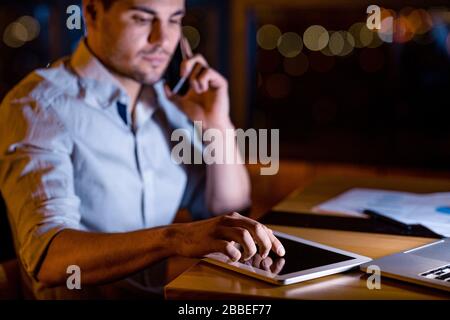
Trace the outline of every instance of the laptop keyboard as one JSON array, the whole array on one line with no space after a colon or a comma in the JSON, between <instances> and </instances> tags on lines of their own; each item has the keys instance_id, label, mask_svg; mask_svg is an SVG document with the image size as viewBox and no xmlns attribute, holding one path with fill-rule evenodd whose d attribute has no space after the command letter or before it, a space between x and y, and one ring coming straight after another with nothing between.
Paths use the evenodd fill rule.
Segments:
<instances>
[{"instance_id":1,"label":"laptop keyboard","mask_svg":"<svg viewBox=\"0 0 450 320\"><path fill-rule=\"evenodd\" d=\"M444 280L442 281L450 282L450 265L447 265L442 267L425 272L419 275L429 279Z\"/></svg>"}]
</instances>

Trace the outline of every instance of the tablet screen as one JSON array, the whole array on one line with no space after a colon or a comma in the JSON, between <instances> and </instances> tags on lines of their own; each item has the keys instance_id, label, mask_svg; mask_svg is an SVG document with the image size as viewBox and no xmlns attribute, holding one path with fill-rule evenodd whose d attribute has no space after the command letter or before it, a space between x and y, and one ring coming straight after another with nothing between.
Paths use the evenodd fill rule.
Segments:
<instances>
[{"instance_id":1,"label":"tablet screen","mask_svg":"<svg viewBox=\"0 0 450 320\"><path fill-rule=\"evenodd\" d=\"M309 269L355 259L352 257L344 255L295 241L294 241L278 236L286 251L285 256L280 258L273 251L269 255L270 258L268 263L261 260L261 259L258 255L243 263L262 270L270 271L279 275L290 274L288 273L298 272Z\"/></svg>"}]
</instances>

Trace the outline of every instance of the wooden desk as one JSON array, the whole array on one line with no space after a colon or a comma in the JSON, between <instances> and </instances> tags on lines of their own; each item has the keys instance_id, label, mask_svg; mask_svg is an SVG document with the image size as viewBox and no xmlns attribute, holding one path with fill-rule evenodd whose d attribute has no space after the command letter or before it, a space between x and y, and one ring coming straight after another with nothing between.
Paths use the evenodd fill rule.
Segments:
<instances>
[{"instance_id":1,"label":"wooden desk","mask_svg":"<svg viewBox=\"0 0 450 320\"><path fill-rule=\"evenodd\" d=\"M450 295L440 291L385 278L382 278L380 290L369 290L366 285L367 275L357 271L352 271L287 286L276 286L235 273L203 262L199 262L174 280L165 287L165 294L167 299L198 299L244 298L295 299L449 299ZM450 191L450 181L410 178L402 178L322 177L302 192L294 192L284 201L274 208L280 210L294 212L309 212L311 207L352 187L372 187L419 192ZM436 240L428 238L411 237L357 232L303 228L283 226L269 226L273 229L374 258L378 258L390 254L422 245Z\"/></svg>"}]
</instances>

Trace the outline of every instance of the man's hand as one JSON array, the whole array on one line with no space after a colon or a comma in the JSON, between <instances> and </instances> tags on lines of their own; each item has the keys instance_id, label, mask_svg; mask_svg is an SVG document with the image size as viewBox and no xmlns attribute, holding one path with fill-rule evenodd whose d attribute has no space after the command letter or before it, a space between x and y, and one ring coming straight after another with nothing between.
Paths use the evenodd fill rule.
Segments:
<instances>
[{"instance_id":1,"label":"man's hand","mask_svg":"<svg viewBox=\"0 0 450 320\"><path fill-rule=\"evenodd\" d=\"M218 127L222 128L227 126L231 123L229 117L229 102L228 83L226 79L216 71L208 66L208 64L202 55L197 54L191 58L183 61L181 65L180 75L183 76L189 75L190 89L183 97L172 93L168 86L165 87L166 93L169 99L173 102L193 121L202 121L203 125L205 129Z\"/></svg>"},{"instance_id":2,"label":"man's hand","mask_svg":"<svg viewBox=\"0 0 450 320\"><path fill-rule=\"evenodd\" d=\"M182 224L176 224L172 225L171 240L177 254L182 256L193 257L201 257L214 252L220 252L228 256L231 260L235 261L242 260L246 261L250 259L258 253L264 260L272 249L280 257L285 254L285 249L279 240L275 237L270 229L258 222L234 212L229 214L197 222ZM242 252L235 246L236 242L242 248Z\"/></svg>"}]
</instances>

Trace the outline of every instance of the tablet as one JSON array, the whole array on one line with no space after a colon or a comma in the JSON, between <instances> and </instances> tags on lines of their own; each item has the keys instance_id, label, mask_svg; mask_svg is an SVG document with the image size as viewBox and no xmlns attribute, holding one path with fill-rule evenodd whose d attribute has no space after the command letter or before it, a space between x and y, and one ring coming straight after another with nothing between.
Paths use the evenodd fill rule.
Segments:
<instances>
[{"instance_id":1,"label":"tablet","mask_svg":"<svg viewBox=\"0 0 450 320\"><path fill-rule=\"evenodd\" d=\"M203 261L226 268L264 281L276 284L285 285L301 282L349 270L362 264L373 260L367 257L314 242L279 232L274 231L275 235L284 246L286 253L284 257L279 257L273 252L264 260L257 254L248 261L244 262L243 261L233 262L225 254L219 253L213 253L204 257Z\"/></svg>"}]
</instances>

